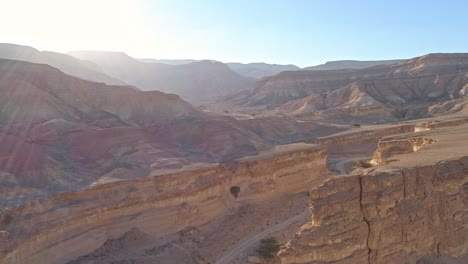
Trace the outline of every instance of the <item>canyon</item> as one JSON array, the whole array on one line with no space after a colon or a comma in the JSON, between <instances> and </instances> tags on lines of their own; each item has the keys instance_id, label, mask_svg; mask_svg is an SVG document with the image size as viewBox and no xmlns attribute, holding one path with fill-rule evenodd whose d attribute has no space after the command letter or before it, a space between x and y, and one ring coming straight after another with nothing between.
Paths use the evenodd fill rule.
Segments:
<instances>
[{"instance_id":1,"label":"canyon","mask_svg":"<svg viewBox=\"0 0 468 264\"><path fill-rule=\"evenodd\" d=\"M58 194L2 210L2 249L0 257L4 263L103 263L127 260L139 263L172 262L181 254L180 261L187 263L245 263L246 251L268 234L287 235L279 255L280 263L395 263L423 261L427 263L439 259L448 259L446 263L463 263L468 255L466 243L468 154L466 150L468 119L455 119L439 122L435 127L431 121L395 125L391 128L371 127L341 133L313 140L316 144L297 143L278 146L255 155L210 165L200 164L177 170L164 171L137 179L129 179L99 184L75 191ZM350 175L334 176L327 167L327 158L354 155L370 156L374 152L387 158L370 168L358 169ZM361 141L374 136L373 147L354 148L352 143ZM249 231L260 235L248 240L241 240ZM274 226L256 229L269 221L277 221ZM233 253L221 253L237 243ZM227 228L240 232L231 235ZM293 201L303 201L293 206ZM405 150L388 152L389 149ZM407 142L413 143L408 150Z\"/></svg>"},{"instance_id":2,"label":"canyon","mask_svg":"<svg viewBox=\"0 0 468 264\"><path fill-rule=\"evenodd\" d=\"M0 231L0 263L82 263L336 263L466 263L468 259L468 144L467 54L431 54L407 60L375 62L337 62L328 64L339 69L298 69L289 65L261 66L273 71L287 70L255 81L250 88L237 85L253 82L215 61L186 61L168 65L134 59L123 53L91 52L72 52L74 62L100 73L93 78L49 64L49 58L37 50L21 58L9 49L10 59L0 59ZM170 69L172 78L181 78L181 87L171 83L162 91L151 90L154 74L152 66ZM256 250L262 238L274 237L282 248L270 259L261 258ZM198 100L197 94L219 99L196 106L183 99ZM202 79L196 89L187 85L190 75ZM208 74L222 81L205 88ZM247 73L259 78L257 70Z\"/></svg>"},{"instance_id":3,"label":"canyon","mask_svg":"<svg viewBox=\"0 0 468 264\"><path fill-rule=\"evenodd\" d=\"M151 176L136 180L126 180L104 184L79 191L59 195L27 203L10 210L3 211L1 222L10 239L4 241L1 255L2 263L64 263L94 250L108 240L118 238L135 228L155 240L178 232L188 226L201 226L211 221L216 217L230 210L235 210L245 204L255 204L291 193L305 191L310 183L319 180L320 176L326 172L325 161L326 152L322 146L300 144L286 146L271 150L254 157L247 157L224 164L205 166L191 170ZM238 195L233 195L231 190L234 186L240 189Z\"/></svg>"}]
</instances>

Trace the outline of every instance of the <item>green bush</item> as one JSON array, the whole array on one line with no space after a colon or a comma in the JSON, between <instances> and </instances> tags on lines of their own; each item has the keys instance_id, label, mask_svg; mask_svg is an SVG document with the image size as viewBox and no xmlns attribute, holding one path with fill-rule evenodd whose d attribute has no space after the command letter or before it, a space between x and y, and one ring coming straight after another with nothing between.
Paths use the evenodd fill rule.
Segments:
<instances>
[{"instance_id":1,"label":"green bush","mask_svg":"<svg viewBox=\"0 0 468 264\"><path fill-rule=\"evenodd\" d=\"M280 248L280 246L275 238L271 237L270 238L262 239L259 246L256 250L256 252L262 259L267 260L271 259L276 255Z\"/></svg>"}]
</instances>

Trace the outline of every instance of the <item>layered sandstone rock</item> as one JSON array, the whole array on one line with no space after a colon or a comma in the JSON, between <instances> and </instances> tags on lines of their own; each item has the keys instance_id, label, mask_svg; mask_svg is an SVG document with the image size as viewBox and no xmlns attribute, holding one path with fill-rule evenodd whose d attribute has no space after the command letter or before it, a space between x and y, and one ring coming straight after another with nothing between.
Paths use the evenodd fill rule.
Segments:
<instances>
[{"instance_id":1,"label":"layered sandstone rock","mask_svg":"<svg viewBox=\"0 0 468 264\"><path fill-rule=\"evenodd\" d=\"M198 169L104 184L79 191L61 194L53 197L27 203L4 211L0 220L0 230L4 230L1 241L0 263L64 263L91 252L110 240L119 238L135 228L155 239L159 239L179 231L188 226L199 226L207 223L231 209L244 204L258 203L287 194L306 190L310 182L326 172L326 150L320 146L299 144L286 146L265 152L257 157L248 157L220 165L203 166ZM232 188L238 189L235 196Z\"/></svg>"},{"instance_id":2,"label":"layered sandstone rock","mask_svg":"<svg viewBox=\"0 0 468 264\"><path fill-rule=\"evenodd\" d=\"M467 238L468 234L468 153L466 147L467 138L466 125L448 129L438 129L426 132L425 137L432 138L438 142L426 146L411 154L400 153L392 158L396 161L385 165L377 166L371 174L336 177L311 190L310 198L312 217L311 222L303 226L296 235L282 250L279 255L284 263L413 263L419 260L424 262L431 258L446 259L454 259L462 262L467 260L468 250ZM411 140L412 135L401 136L401 143L406 136L407 149L412 152L414 145L410 142L417 143L425 142L423 138Z\"/></svg>"},{"instance_id":3,"label":"layered sandstone rock","mask_svg":"<svg viewBox=\"0 0 468 264\"><path fill-rule=\"evenodd\" d=\"M283 263L400 263L429 254L435 255L462 256L468 252L466 241L468 230L466 226L468 219L468 157L457 160L449 161L440 164L387 173L378 173L366 176L352 176L332 179L323 185L311 191L311 207L313 218L311 223L302 227L297 235L280 254Z\"/></svg>"}]
</instances>

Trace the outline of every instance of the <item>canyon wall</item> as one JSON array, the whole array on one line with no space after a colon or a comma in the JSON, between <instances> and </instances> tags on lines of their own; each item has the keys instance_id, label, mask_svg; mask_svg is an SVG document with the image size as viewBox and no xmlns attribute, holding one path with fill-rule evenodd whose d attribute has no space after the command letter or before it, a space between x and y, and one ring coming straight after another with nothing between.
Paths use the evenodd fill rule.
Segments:
<instances>
[{"instance_id":1,"label":"canyon wall","mask_svg":"<svg viewBox=\"0 0 468 264\"><path fill-rule=\"evenodd\" d=\"M435 164L395 170L377 171L367 175L355 175L330 179L321 186L314 188L310 193L312 217L311 222L303 226L295 237L278 253L283 263L414 263L420 258L430 256L438 257L445 256L457 258L468 255L468 246L466 242L468 235L468 156L456 159L439 162Z\"/></svg>"},{"instance_id":2,"label":"canyon wall","mask_svg":"<svg viewBox=\"0 0 468 264\"><path fill-rule=\"evenodd\" d=\"M133 228L137 228L155 239L159 239L179 231L188 226L196 226L208 223L215 218L246 203L259 203L286 194L307 190L310 185L326 173L326 151L324 147L304 144L284 146L254 157L248 157L222 164L201 166L195 170L178 172L132 180L126 180L105 184L28 203L2 211L0 220L0 248L0 263L10 264L15 263L65 263L93 251L109 240L119 238Z\"/></svg>"},{"instance_id":3,"label":"canyon wall","mask_svg":"<svg viewBox=\"0 0 468 264\"><path fill-rule=\"evenodd\" d=\"M320 138L310 142L313 143L328 146L328 154L344 154L358 152L368 152L369 156L374 151L376 146L381 138L392 135L414 132L415 128L414 124L402 124L389 127L375 129L363 128L356 129L356 131L348 131L338 134Z\"/></svg>"}]
</instances>

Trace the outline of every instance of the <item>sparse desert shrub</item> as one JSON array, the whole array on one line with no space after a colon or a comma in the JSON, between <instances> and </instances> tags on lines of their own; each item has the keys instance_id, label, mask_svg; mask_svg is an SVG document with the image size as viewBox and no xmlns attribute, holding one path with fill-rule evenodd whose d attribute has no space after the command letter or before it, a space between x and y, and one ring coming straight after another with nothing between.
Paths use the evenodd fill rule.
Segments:
<instances>
[{"instance_id":1,"label":"sparse desert shrub","mask_svg":"<svg viewBox=\"0 0 468 264\"><path fill-rule=\"evenodd\" d=\"M407 117L408 111L407 109L397 108L395 108L392 112L392 113L397 119L402 120L400 119L405 119Z\"/></svg>"},{"instance_id":2,"label":"sparse desert shrub","mask_svg":"<svg viewBox=\"0 0 468 264\"><path fill-rule=\"evenodd\" d=\"M267 260L272 259L280 249L280 246L276 239L272 237L268 238L267 238L260 240L260 244L256 250L256 252L262 259Z\"/></svg>"},{"instance_id":3,"label":"sparse desert shrub","mask_svg":"<svg viewBox=\"0 0 468 264\"><path fill-rule=\"evenodd\" d=\"M362 126L358 123L354 123L350 126L356 127L360 127Z\"/></svg>"},{"instance_id":4,"label":"sparse desert shrub","mask_svg":"<svg viewBox=\"0 0 468 264\"><path fill-rule=\"evenodd\" d=\"M356 161L356 167L359 168L370 168L372 167L372 163L371 165L368 161L364 160L358 160L360 161Z\"/></svg>"},{"instance_id":5,"label":"sparse desert shrub","mask_svg":"<svg viewBox=\"0 0 468 264\"><path fill-rule=\"evenodd\" d=\"M3 221L3 224L8 225L12 223L13 221L13 217L10 215L6 215Z\"/></svg>"},{"instance_id":6,"label":"sparse desert shrub","mask_svg":"<svg viewBox=\"0 0 468 264\"><path fill-rule=\"evenodd\" d=\"M240 187L238 186L234 186L230 188L230 191L234 198L237 199L238 196L240 192Z\"/></svg>"}]
</instances>

